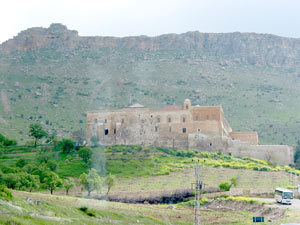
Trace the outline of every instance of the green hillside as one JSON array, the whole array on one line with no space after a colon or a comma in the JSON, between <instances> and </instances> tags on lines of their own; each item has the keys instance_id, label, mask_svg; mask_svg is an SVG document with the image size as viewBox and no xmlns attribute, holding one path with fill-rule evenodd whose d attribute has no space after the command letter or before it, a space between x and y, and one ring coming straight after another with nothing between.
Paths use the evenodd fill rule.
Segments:
<instances>
[{"instance_id":1,"label":"green hillside","mask_svg":"<svg viewBox=\"0 0 300 225\"><path fill-rule=\"evenodd\" d=\"M28 125L34 121L42 122L48 131L56 130L59 136L70 136L72 132L81 128L86 129L86 110L119 108L138 102L148 107L157 108L172 104L182 105L185 98L189 98L196 105L223 105L226 117L235 131L259 131L260 142L264 144L285 144L294 145L299 138L298 129L300 122L300 106L299 101L300 71L298 63L298 40L269 35L247 34L215 34L207 35L199 33L193 33L193 43L190 39L192 34L168 35L152 38L137 37L118 39L111 37L80 37L60 25L56 26L52 25L49 29L33 28L23 32L13 39L0 45L0 131L9 137L19 139L20 144L28 139ZM199 39L204 48L197 47L195 43Z\"/></svg>"}]
</instances>

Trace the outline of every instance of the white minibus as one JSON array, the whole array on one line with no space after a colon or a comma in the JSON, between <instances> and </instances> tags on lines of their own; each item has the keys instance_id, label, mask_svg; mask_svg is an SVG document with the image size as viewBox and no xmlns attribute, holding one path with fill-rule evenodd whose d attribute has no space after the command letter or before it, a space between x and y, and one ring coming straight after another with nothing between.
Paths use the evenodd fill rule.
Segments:
<instances>
[{"instance_id":1,"label":"white minibus","mask_svg":"<svg viewBox=\"0 0 300 225\"><path fill-rule=\"evenodd\" d=\"M276 202L284 204L288 204L291 205L292 203L292 201L294 196L293 191L285 189L280 188L276 188L275 191L275 198Z\"/></svg>"}]
</instances>

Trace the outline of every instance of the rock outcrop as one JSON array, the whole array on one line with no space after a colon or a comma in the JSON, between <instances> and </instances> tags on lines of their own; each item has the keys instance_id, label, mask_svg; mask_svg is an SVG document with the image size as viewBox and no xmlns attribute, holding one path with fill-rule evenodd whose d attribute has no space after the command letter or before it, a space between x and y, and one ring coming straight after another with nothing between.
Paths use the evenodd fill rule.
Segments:
<instances>
[{"instance_id":1,"label":"rock outcrop","mask_svg":"<svg viewBox=\"0 0 300 225\"><path fill-rule=\"evenodd\" d=\"M67 27L61 24L51 24L49 28L31 28L21 32L15 37L5 42L0 45L0 51L10 52L15 51L24 51L33 49L46 48L68 49L81 48L117 48L138 49L151 51L163 49L172 50L184 50L201 52L213 56L226 57L226 64L231 62L238 63L246 63L254 65L281 66L286 66L299 65L300 55L300 39L282 37L269 34L245 33L201 33L197 31L180 34L167 34L154 37L142 36L118 38L116 37L85 37L79 36L77 31L68 30Z\"/></svg>"}]
</instances>

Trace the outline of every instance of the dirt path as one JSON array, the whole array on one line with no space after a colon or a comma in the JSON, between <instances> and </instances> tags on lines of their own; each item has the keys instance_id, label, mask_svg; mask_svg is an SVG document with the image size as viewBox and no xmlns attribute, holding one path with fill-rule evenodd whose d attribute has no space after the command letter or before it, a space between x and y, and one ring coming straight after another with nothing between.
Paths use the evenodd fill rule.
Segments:
<instances>
[{"instance_id":1,"label":"dirt path","mask_svg":"<svg viewBox=\"0 0 300 225\"><path fill-rule=\"evenodd\" d=\"M299 211L300 213L300 200L298 199L293 199L292 204L292 205L281 204L276 202L274 198L259 198L257 199L263 202L272 203L273 203L274 207L282 208L286 208L291 209L297 211Z\"/></svg>"}]
</instances>

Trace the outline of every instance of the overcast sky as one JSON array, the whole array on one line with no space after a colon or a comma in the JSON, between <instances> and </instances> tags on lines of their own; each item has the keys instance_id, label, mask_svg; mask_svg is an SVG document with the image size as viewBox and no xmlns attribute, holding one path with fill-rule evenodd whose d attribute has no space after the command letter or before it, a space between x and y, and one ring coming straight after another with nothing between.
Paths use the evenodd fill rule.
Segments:
<instances>
[{"instance_id":1,"label":"overcast sky","mask_svg":"<svg viewBox=\"0 0 300 225\"><path fill-rule=\"evenodd\" d=\"M2 0L0 6L0 43L16 35L22 30L32 27L40 26L47 27L52 23L62 23L70 29L78 31L81 36L129 36L142 34L152 36L168 33L180 33L197 30L201 32L236 32L234 31L247 32L270 33L283 36L296 37L300 37L300 0L49 0L24 0L20 1L14 0Z\"/></svg>"}]
</instances>

